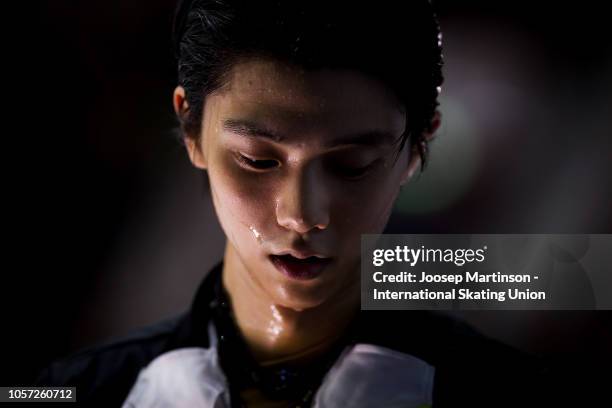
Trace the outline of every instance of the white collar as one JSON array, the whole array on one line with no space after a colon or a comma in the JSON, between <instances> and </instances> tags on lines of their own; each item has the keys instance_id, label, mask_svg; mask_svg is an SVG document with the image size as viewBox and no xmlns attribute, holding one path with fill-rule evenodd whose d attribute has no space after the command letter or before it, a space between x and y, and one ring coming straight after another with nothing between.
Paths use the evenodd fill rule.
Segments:
<instances>
[{"instance_id":1,"label":"white collar","mask_svg":"<svg viewBox=\"0 0 612 408\"><path fill-rule=\"evenodd\" d=\"M409 354L376 345L361 343L347 347L326 375L314 398L313 407L318 408L350 407L355 408L377 407L396 408L419 408L432 405L434 372L435 368L424 361ZM123 405L123 408L183 407L196 408L230 408L229 391L226 378L219 364L214 326L211 322L209 328L210 348L193 347L176 349L160 355L147 366L141 370L136 381Z\"/></svg>"}]
</instances>

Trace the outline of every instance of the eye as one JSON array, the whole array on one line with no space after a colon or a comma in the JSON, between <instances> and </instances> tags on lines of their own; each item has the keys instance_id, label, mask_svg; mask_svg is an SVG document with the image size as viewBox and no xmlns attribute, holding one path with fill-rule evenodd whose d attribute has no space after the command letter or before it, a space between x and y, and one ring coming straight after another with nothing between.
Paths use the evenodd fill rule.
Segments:
<instances>
[{"instance_id":1,"label":"eye","mask_svg":"<svg viewBox=\"0 0 612 408\"><path fill-rule=\"evenodd\" d=\"M239 164L250 169L255 170L266 170L278 167L279 163L277 160L269 159L261 160L255 159L240 153L236 153L236 158Z\"/></svg>"},{"instance_id":2,"label":"eye","mask_svg":"<svg viewBox=\"0 0 612 408\"><path fill-rule=\"evenodd\" d=\"M378 164L379 160L376 160L364 166L335 165L333 170L337 174L342 177L350 180L354 180L362 178L366 175Z\"/></svg>"}]
</instances>

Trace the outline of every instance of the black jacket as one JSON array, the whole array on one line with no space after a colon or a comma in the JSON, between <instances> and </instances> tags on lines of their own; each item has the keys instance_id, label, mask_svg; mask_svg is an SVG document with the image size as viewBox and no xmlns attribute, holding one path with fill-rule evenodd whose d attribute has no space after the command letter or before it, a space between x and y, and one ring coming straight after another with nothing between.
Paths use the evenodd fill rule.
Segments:
<instances>
[{"instance_id":1,"label":"black jacket","mask_svg":"<svg viewBox=\"0 0 612 408\"><path fill-rule=\"evenodd\" d=\"M394 349L417 357L436 367L434 383L434 407L450 407L549 406L543 399L547 388L544 376L545 370L539 360L481 335L466 324L442 314L420 311L361 311L358 323L358 339L360 343L369 343ZM208 347L207 322L211 319L209 304L213 296L213 287L221 276L221 265L217 265L203 280L190 309L179 316L139 330L129 336L107 344L92 347L53 363L42 372L37 381L37 386L77 386L77 403L108 407L119 407L127 396L140 370L156 357L168 351L185 347Z\"/></svg>"}]
</instances>

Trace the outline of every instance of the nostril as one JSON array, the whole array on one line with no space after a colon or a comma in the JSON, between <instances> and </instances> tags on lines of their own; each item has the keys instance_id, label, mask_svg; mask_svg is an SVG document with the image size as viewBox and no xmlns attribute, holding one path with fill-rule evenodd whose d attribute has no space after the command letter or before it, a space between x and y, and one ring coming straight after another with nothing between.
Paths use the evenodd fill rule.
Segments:
<instances>
[{"instance_id":1,"label":"nostril","mask_svg":"<svg viewBox=\"0 0 612 408\"><path fill-rule=\"evenodd\" d=\"M280 218L278 224L288 229L293 230L299 233L306 233L317 226L309 222L303 218L298 218L288 217L284 219Z\"/></svg>"},{"instance_id":2,"label":"nostril","mask_svg":"<svg viewBox=\"0 0 612 408\"><path fill-rule=\"evenodd\" d=\"M326 228L329 221L328 206L326 195L318 194L311 188L307 189L304 185L290 185L283 190L283 194L278 196L275 201L275 206L277 221L278 225L290 230L303 234L315 229L322 229Z\"/></svg>"}]
</instances>

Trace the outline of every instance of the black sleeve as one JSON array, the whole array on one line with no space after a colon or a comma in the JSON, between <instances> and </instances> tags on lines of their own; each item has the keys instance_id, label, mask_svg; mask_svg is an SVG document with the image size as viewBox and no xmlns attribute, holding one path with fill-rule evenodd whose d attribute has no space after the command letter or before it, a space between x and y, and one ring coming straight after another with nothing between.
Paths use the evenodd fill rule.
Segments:
<instances>
[{"instance_id":1,"label":"black sleeve","mask_svg":"<svg viewBox=\"0 0 612 408\"><path fill-rule=\"evenodd\" d=\"M434 395L434 407L456 407L460 406L481 407L537 407L552 406L545 402L547 391L547 368L545 362L540 358L520 351L488 338L470 335L461 340L461 344L453 351L457 354L447 356L436 368Z\"/></svg>"},{"instance_id":2,"label":"black sleeve","mask_svg":"<svg viewBox=\"0 0 612 408\"><path fill-rule=\"evenodd\" d=\"M76 398L78 403L95 403L95 405L112 407L121 406L144 363L142 356L132 350L114 350L99 353L85 354L55 362L43 370L36 381L36 386L71 386L76 387Z\"/></svg>"},{"instance_id":3,"label":"black sleeve","mask_svg":"<svg viewBox=\"0 0 612 408\"><path fill-rule=\"evenodd\" d=\"M546 363L539 357L523 352L483 335L468 324L457 318L442 313L423 311L386 311L382 313L364 311L365 321L360 339L365 342L381 345L413 355L427 362L435 367L433 404L434 408L462 407L542 407L551 405L541 403L547 397L545 387L547 372Z\"/></svg>"},{"instance_id":4,"label":"black sleeve","mask_svg":"<svg viewBox=\"0 0 612 408\"><path fill-rule=\"evenodd\" d=\"M35 382L35 386L75 386L77 403L86 403L90 405L112 407L120 407L127 396L141 369L157 356L165 351L168 346L168 340L178 323L178 317L141 329L122 339L85 349L70 356L53 362L40 373Z\"/></svg>"}]
</instances>

